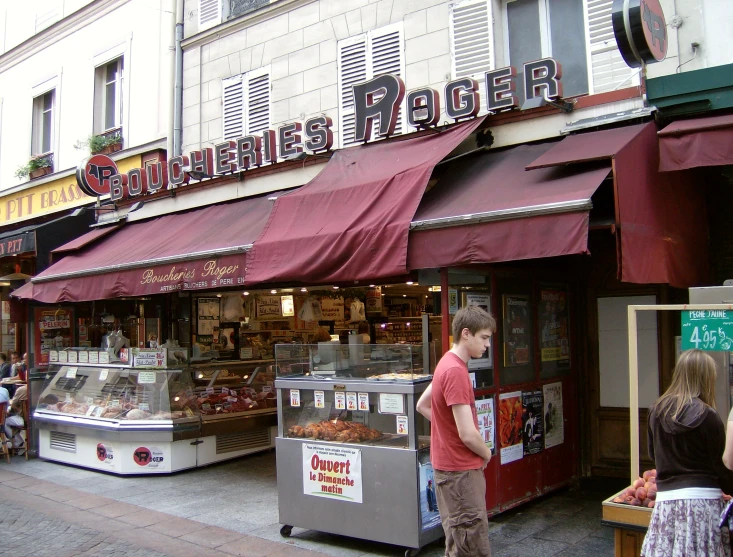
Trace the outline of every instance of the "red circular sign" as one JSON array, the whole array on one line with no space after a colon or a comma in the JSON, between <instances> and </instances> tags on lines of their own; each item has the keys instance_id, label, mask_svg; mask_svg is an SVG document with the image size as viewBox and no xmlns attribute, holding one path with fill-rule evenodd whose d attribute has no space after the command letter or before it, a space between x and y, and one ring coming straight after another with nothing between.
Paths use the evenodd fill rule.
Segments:
<instances>
[{"instance_id":1,"label":"red circular sign","mask_svg":"<svg viewBox=\"0 0 733 557\"><path fill-rule=\"evenodd\" d=\"M641 7L642 26L648 50L655 60L662 61L666 56L668 44L665 17L659 0L641 0Z\"/></svg>"},{"instance_id":2,"label":"red circular sign","mask_svg":"<svg viewBox=\"0 0 733 557\"><path fill-rule=\"evenodd\" d=\"M76 175L78 184L81 190L88 195L95 197L105 195L110 193L110 185L109 178L119 173L115 162L106 155L96 154L82 162L77 169Z\"/></svg>"},{"instance_id":3,"label":"red circular sign","mask_svg":"<svg viewBox=\"0 0 733 557\"><path fill-rule=\"evenodd\" d=\"M107 451L104 445L100 443L100 444L97 445L97 456L98 460L104 462L107 456Z\"/></svg>"},{"instance_id":4,"label":"red circular sign","mask_svg":"<svg viewBox=\"0 0 733 557\"><path fill-rule=\"evenodd\" d=\"M133 461L140 466L144 466L148 465L151 461L152 456L151 452L148 448L144 447L138 447L133 453Z\"/></svg>"}]
</instances>

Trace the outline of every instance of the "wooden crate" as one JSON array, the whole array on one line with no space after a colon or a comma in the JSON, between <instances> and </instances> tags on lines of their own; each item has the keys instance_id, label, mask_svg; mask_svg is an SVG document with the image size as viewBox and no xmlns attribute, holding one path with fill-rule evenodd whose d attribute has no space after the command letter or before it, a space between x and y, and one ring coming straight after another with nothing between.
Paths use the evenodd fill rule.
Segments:
<instances>
[{"instance_id":1,"label":"wooden crate","mask_svg":"<svg viewBox=\"0 0 733 557\"><path fill-rule=\"evenodd\" d=\"M615 540L615 557L639 557L643 540L651 518L652 509L644 507L638 507L612 502L615 497L620 496L621 491L602 502L602 520L605 525L614 528Z\"/></svg>"}]
</instances>

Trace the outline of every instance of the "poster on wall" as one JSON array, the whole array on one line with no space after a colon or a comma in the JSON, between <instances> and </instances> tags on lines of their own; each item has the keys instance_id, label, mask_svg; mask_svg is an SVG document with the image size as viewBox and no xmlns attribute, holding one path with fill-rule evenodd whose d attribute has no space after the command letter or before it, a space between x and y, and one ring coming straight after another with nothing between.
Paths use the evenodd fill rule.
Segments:
<instances>
[{"instance_id":1,"label":"poster on wall","mask_svg":"<svg viewBox=\"0 0 733 557\"><path fill-rule=\"evenodd\" d=\"M491 450L495 455L495 445L494 441L495 435L495 424L494 401L493 397L483 399L475 400L479 430L485 443Z\"/></svg>"},{"instance_id":2,"label":"poster on wall","mask_svg":"<svg viewBox=\"0 0 733 557\"><path fill-rule=\"evenodd\" d=\"M420 498L421 530L425 531L441 523L440 519L435 488L434 471L431 464L428 460L427 462L421 462L419 466Z\"/></svg>"},{"instance_id":3,"label":"poster on wall","mask_svg":"<svg viewBox=\"0 0 733 557\"><path fill-rule=\"evenodd\" d=\"M220 321L220 298L198 298L197 315L197 341L202 344L212 344L216 335L218 340Z\"/></svg>"},{"instance_id":4,"label":"poster on wall","mask_svg":"<svg viewBox=\"0 0 733 557\"><path fill-rule=\"evenodd\" d=\"M256 298L255 307L256 319L261 321L272 320L277 320L282 318L282 304L281 297L277 295L263 295Z\"/></svg>"},{"instance_id":5,"label":"poster on wall","mask_svg":"<svg viewBox=\"0 0 733 557\"><path fill-rule=\"evenodd\" d=\"M342 297L332 298L323 297L321 300L321 304L322 320L340 322L344 321L344 300Z\"/></svg>"},{"instance_id":6,"label":"poster on wall","mask_svg":"<svg viewBox=\"0 0 733 557\"><path fill-rule=\"evenodd\" d=\"M499 442L501 461L501 465L506 464L523 458L522 417L522 391L507 393L501 393L499 396Z\"/></svg>"},{"instance_id":7,"label":"poster on wall","mask_svg":"<svg viewBox=\"0 0 733 557\"><path fill-rule=\"evenodd\" d=\"M523 295L503 295L504 334L504 367L512 367L530 364L530 335L531 331L529 317L529 296Z\"/></svg>"},{"instance_id":8,"label":"poster on wall","mask_svg":"<svg viewBox=\"0 0 733 557\"><path fill-rule=\"evenodd\" d=\"M382 291L381 286L377 286L368 289L366 294L365 309L367 314L381 314L383 309L382 300Z\"/></svg>"},{"instance_id":9,"label":"poster on wall","mask_svg":"<svg viewBox=\"0 0 733 557\"><path fill-rule=\"evenodd\" d=\"M570 364L570 355L568 317L567 292L560 289L543 288L540 292L540 302L538 312L538 323L540 334L541 360L543 368L550 367L551 369L568 368Z\"/></svg>"},{"instance_id":10,"label":"poster on wall","mask_svg":"<svg viewBox=\"0 0 733 557\"><path fill-rule=\"evenodd\" d=\"M75 346L74 329L74 313L72 309L68 308L47 309L41 308L34 308L34 349L36 366L41 367L48 366L50 350L62 350L69 347Z\"/></svg>"},{"instance_id":11,"label":"poster on wall","mask_svg":"<svg viewBox=\"0 0 733 557\"><path fill-rule=\"evenodd\" d=\"M449 309L449 314L454 315L458 312L458 291L454 289L449 289L448 293Z\"/></svg>"},{"instance_id":12,"label":"poster on wall","mask_svg":"<svg viewBox=\"0 0 733 557\"><path fill-rule=\"evenodd\" d=\"M303 484L304 494L314 496L357 503L362 503L361 449L338 446L314 445L306 443L302 445Z\"/></svg>"},{"instance_id":13,"label":"poster on wall","mask_svg":"<svg viewBox=\"0 0 733 557\"><path fill-rule=\"evenodd\" d=\"M522 392L523 399L522 420L522 431L524 450L524 455L529 455L536 454L542 451L544 442L543 403L542 405L543 393L541 390Z\"/></svg>"},{"instance_id":14,"label":"poster on wall","mask_svg":"<svg viewBox=\"0 0 733 557\"><path fill-rule=\"evenodd\" d=\"M2 326L1 330L2 342L2 352L8 353L16 348L15 335L15 323L10 322L11 317L10 314L10 301L2 300L2 312L1 319Z\"/></svg>"},{"instance_id":15,"label":"poster on wall","mask_svg":"<svg viewBox=\"0 0 733 557\"><path fill-rule=\"evenodd\" d=\"M544 426L545 448L549 448L564 443L564 437L563 401L562 392L562 382L547 384L543 386L544 410Z\"/></svg>"},{"instance_id":16,"label":"poster on wall","mask_svg":"<svg viewBox=\"0 0 733 557\"><path fill-rule=\"evenodd\" d=\"M469 370L493 369L492 352L490 345L484 352L480 358L471 358L468 363ZM491 297L489 294L473 293L469 293L465 295L466 297L466 306L478 306L490 313L491 310Z\"/></svg>"}]
</instances>

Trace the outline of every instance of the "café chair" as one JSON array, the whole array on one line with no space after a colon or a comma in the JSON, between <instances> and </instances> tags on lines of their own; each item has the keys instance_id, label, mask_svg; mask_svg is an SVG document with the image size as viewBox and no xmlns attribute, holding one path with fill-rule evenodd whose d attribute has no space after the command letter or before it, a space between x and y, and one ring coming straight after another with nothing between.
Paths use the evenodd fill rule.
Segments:
<instances>
[{"instance_id":1,"label":"caf\u00e9 chair","mask_svg":"<svg viewBox=\"0 0 733 557\"><path fill-rule=\"evenodd\" d=\"M8 403L3 401L0 405L0 442L2 445L2 452L5 456L7 462L10 463L10 451L8 447L6 434L5 433L5 428L4 428L7 410Z\"/></svg>"}]
</instances>

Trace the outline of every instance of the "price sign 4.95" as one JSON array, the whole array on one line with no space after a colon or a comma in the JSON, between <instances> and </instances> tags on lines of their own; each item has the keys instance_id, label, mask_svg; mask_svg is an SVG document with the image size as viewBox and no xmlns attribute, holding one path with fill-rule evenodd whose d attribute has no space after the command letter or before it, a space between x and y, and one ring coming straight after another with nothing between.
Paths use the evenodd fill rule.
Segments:
<instances>
[{"instance_id":1,"label":"price sign 4.95","mask_svg":"<svg viewBox=\"0 0 733 557\"><path fill-rule=\"evenodd\" d=\"M733 311L725 310L694 310L694 311L681 311L682 350L697 349L715 351L733 351Z\"/></svg>"}]
</instances>

